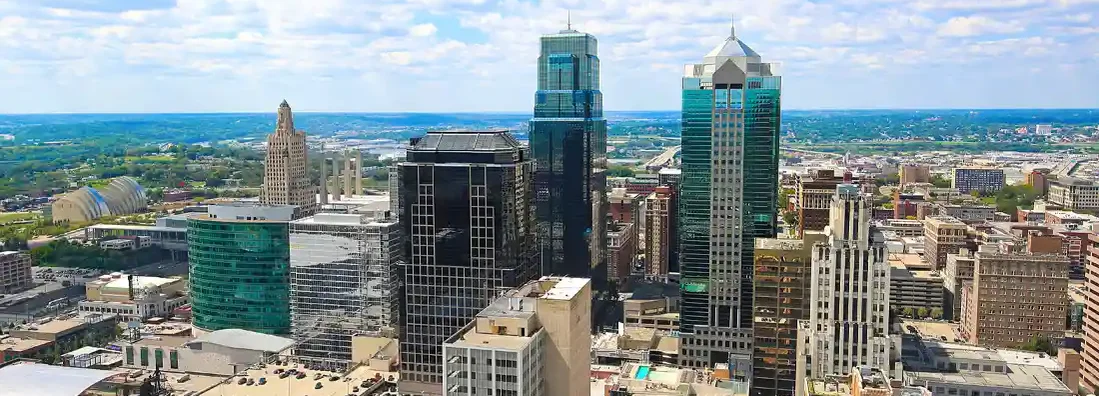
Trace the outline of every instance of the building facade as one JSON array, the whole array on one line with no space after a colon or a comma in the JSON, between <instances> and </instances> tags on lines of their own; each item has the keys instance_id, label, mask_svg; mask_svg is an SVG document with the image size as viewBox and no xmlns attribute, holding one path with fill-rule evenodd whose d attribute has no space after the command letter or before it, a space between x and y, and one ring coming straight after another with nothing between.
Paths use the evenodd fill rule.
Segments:
<instances>
[{"instance_id":1,"label":"building facade","mask_svg":"<svg viewBox=\"0 0 1099 396\"><path fill-rule=\"evenodd\" d=\"M1090 210L1099 209L1099 184L1090 180L1068 177L1062 177L1056 180L1049 181L1049 185L1047 199L1047 203L1061 207L1067 210Z\"/></svg>"},{"instance_id":2,"label":"building facade","mask_svg":"<svg viewBox=\"0 0 1099 396\"><path fill-rule=\"evenodd\" d=\"M294 129L293 113L285 99L279 106L275 132L268 135L266 157L264 169L264 184L261 200L266 205L288 205L300 207L296 217L308 216L316 211L316 190L310 181L308 173L307 149L305 132Z\"/></svg>"},{"instance_id":3,"label":"building facade","mask_svg":"<svg viewBox=\"0 0 1099 396\"><path fill-rule=\"evenodd\" d=\"M1086 282L1089 286L1084 288L1085 300L1083 317L1084 337L1082 356L1081 384L1091 393L1099 391L1099 288L1090 285L1099 285L1099 235L1093 234L1089 236L1086 260L1087 269L1086 274Z\"/></svg>"},{"instance_id":4,"label":"building facade","mask_svg":"<svg viewBox=\"0 0 1099 396\"><path fill-rule=\"evenodd\" d=\"M907 184L926 183L931 183L930 172L930 167L926 165L912 164L904 164L899 167L899 185L902 187Z\"/></svg>"},{"instance_id":5,"label":"building facade","mask_svg":"<svg viewBox=\"0 0 1099 396\"><path fill-rule=\"evenodd\" d=\"M591 288L589 280L580 278L544 277L506 293L480 312L472 321L446 340L443 345L445 366L444 385L446 395L557 396L585 395L591 393L589 384L591 344L589 331L591 315Z\"/></svg>"},{"instance_id":6,"label":"building facade","mask_svg":"<svg viewBox=\"0 0 1099 396\"><path fill-rule=\"evenodd\" d=\"M32 261L31 256L23 252L11 251L0 252L0 292L8 293L12 293L24 290L33 285L32 268Z\"/></svg>"},{"instance_id":7,"label":"building facade","mask_svg":"<svg viewBox=\"0 0 1099 396\"><path fill-rule=\"evenodd\" d=\"M947 259L947 264L943 272L944 302L944 319L957 321L961 319L962 289L967 282L972 282L975 264L975 260L970 252L967 250L962 252L954 254L948 254Z\"/></svg>"},{"instance_id":8,"label":"building facade","mask_svg":"<svg viewBox=\"0 0 1099 396\"><path fill-rule=\"evenodd\" d=\"M798 322L809 319L812 302L810 298L812 261L812 249L815 244L824 240L824 234L811 231L800 240L766 238L756 240L754 283L755 290L753 304L755 310L753 332L753 371L750 388L753 396L795 396L797 378L796 371L797 356Z\"/></svg>"},{"instance_id":9,"label":"building facade","mask_svg":"<svg viewBox=\"0 0 1099 396\"><path fill-rule=\"evenodd\" d=\"M290 223L290 307L292 336L298 343L294 353L304 359L339 366L352 360L352 337L358 335L395 336L400 323L400 267L404 265L404 240L400 226L395 218L375 218L354 214L318 214Z\"/></svg>"},{"instance_id":10,"label":"building facade","mask_svg":"<svg viewBox=\"0 0 1099 396\"><path fill-rule=\"evenodd\" d=\"M1065 334L1068 304L1068 259L1059 254L1039 254L1008 251L1002 246L985 243L975 254L974 279L962 313L962 333L971 343L991 347L1018 348L1036 337L1049 340L1058 346Z\"/></svg>"},{"instance_id":11,"label":"building facade","mask_svg":"<svg viewBox=\"0 0 1099 396\"><path fill-rule=\"evenodd\" d=\"M646 266L645 273L646 277L657 278L665 278L669 272L672 264L671 257L674 240L672 233L675 229L674 225L676 209L675 194L669 187L660 187L646 198L645 209L645 229L644 236L646 240L644 245Z\"/></svg>"},{"instance_id":12,"label":"building facade","mask_svg":"<svg viewBox=\"0 0 1099 396\"><path fill-rule=\"evenodd\" d=\"M587 277L592 278L596 288L601 290L606 274L606 225L607 201L605 172L606 164L606 122L603 113L597 40L594 36L570 29L542 37L538 68L538 79L534 115L530 123L530 151L534 164L534 194L543 267L547 274Z\"/></svg>"},{"instance_id":13,"label":"building facade","mask_svg":"<svg viewBox=\"0 0 1099 396\"><path fill-rule=\"evenodd\" d=\"M960 167L952 169L951 177L951 187L957 190L963 194L968 194L975 191L981 193L993 193L1003 189L1006 181L1003 169L995 168Z\"/></svg>"},{"instance_id":14,"label":"building facade","mask_svg":"<svg viewBox=\"0 0 1099 396\"><path fill-rule=\"evenodd\" d=\"M540 272L531 183L533 165L527 149L505 131L454 131L450 132L429 132L426 136L413 139L400 166L402 211L399 220L407 237L403 320L407 322L401 328L401 394L443 394L444 368L442 345L445 340L467 324L500 293L519 286L538 277Z\"/></svg>"},{"instance_id":15,"label":"building facade","mask_svg":"<svg viewBox=\"0 0 1099 396\"><path fill-rule=\"evenodd\" d=\"M609 243L608 250L608 256L609 260L607 266L608 272L607 276L608 282L613 283L617 289L625 285L631 272L631 268L638 254L636 225L632 223L612 222L609 226L608 239Z\"/></svg>"},{"instance_id":16,"label":"building facade","mask_svg":"<svg viewBox=\"0 0 1099 396\"><path fill-rule=\"evenodd\" d=\"M827 169L815 169L806 174L797 176L796 202L795 209L798 216L798 236L803 235L806 230L823 231L829 222L829 213L831 200L837 185L845 183L842 175L837 176L833 170Z\"/></svg>"},{"instance_id":17,"label":"building facade","mask_svg":"<svg viewBox=\"0 0 1099 396\"><path fill-rule=\"evenodd\" d=\"M932 263L935 269L945 269L947 254L955 254L966 245L967 228L964 222L949 216L933 216L924 219L924 241L925 247L924 254L928 261Z\"/></svg>"},{"instance_id":18,"label":"building facade","mask_svg":"<svg viewBox=\"0 0 1099 396\"><path fill-rule=\"evenodd\" d=\"M817 302L812 305L808 328L807 361L803 366L811 378L821 378L827 375L842 375L855 367L864 365L885 369L889 367L892 342L888 335L890 306L890 268L887 262L883 236L871 225L870 210L873 205L872 197L860 193L857 185L844 184L838 187L832 201L831 221L826 233L826 242L816 244L813 248L811 301Z\"/></svg>"},{"instance_id":19,"label":"building facade","mask_svg":"<svg viewBox=\"0 0 1099 396\"><path fill-rule=\"evenodd\" d=\"M210 205L208 214L189 218L187 228L190 293L194 326L201 330L241 329L270 334L286 334L290 333L289 296L289 222L299 208L288 205L280 206Z\"/></svg>"},{"instance_id":20,"label":"building facade","mask_svg":"<svg viewBox=\"0 0 1099 396\"><path fill-rule=\"evenodd\" d=\"M686 66L682 84L682 169L679 201L680 265L683 307L681 319L681 364L690 367L711 367L717 363L728 363L733 379L747 379L751 373L753 309L753 287L751 280L754 262L754 238L775 237L777 230L778 172L781 82L776 70L736 36L732 28L729 37L704 57L702 63Z\"/></svg>"}]
</instances>

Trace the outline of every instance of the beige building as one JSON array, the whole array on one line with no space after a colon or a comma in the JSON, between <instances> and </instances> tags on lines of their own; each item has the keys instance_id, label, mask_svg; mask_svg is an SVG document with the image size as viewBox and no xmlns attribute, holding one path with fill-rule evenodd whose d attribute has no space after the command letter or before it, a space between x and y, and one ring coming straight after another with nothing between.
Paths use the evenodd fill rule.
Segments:
<instances>
[{"instance_id":1,"label":"beige building","mask_svg":"<svg viewBox=\"0 0 1099 396\"><path fill-rule=\"evenodd\" d=\"M261 201L268 205L292 205L298 207L296 218L312 215L316 209L316 191L309 178L308 171L306 136L304 131L295 130L291 108L284 99L278 110L278 117L275 133L268 135L265 167L264 186Z\"/></svg>"},{"instance_id":2,"label":"beige building","mask_svg":"<svg viewBox=\"0 0 1099 396\"><path fill-rule=\"evenodd\" d=\"M33 286L32 269L32 259L28 254L15 251L5 251L0 253L0 292L7 293L11 293L23 290Z\"/></svg>"},{"instance_id":3,"label":"beige building","mask_svg":"<svg viewBox=\"0 0 1099 396\"><path fill-rule=\"evenodd\" d=\"M963 285L967 282L972 282L975 260L971 252L966 249L956 254L949 254L947 258L947 264L943 272L943 286L945 291L944 298L944 319L951 320L958 320L961 318L962 292Z\"/></svg>"},{"instance_id":4,"label":"beige building","mask_svg":"<svg viewBox=\"0 0 1099 396\"><path fill-rule=\"evenodd\" d=\"M79 303L79 311L84 312L117 314L124 321L134 320L139 321L155 317L165 317L175 309L187 303L187 281L181 278L164 278L126 275L116 272L85 284L86 292L86 300Z\"/></svg>"},{"instance_id":5,"label":"beige building","mask_svg":"<svg viewBox=\"0 0 1099 396\"><path fill-rule=\"evenodd\" d=\"M673 193L670 187L662 186L646 198L645 223L645 243L646 275L650 277L665 277L669 272L671 245L673 240L672 229L675 219L673 215L675 210L674 205Z\"/></svg>"},{"instance_id":6,"label":"beige building","mask_svg":"<svg viewBox=\"0 0 1099 396\"><path fill-rule=\"evenodd\" d=\"M591 343L590 329L591 311L591 284L589 279L561 277L544 277L504 294L479 313L472 322L444 342L443 362L444 366L443 384L445 395L573 396L589 394Z\"/></svg>"},{"instance_id":7,"label":"beige building","mask_svg":"<svg viewBox=\"0 0 1099 396\"><path fill-rule=\"evenodd\" d=\"M1059 254L1039 254L1009 251L1004 245L984 244L975 254L974 276L970 291L967 295L962 314L962 333L971 343L991 347L1017 348L1035 337L1049 339L1056 345L1063 338L1066 327L1068 301L1068 258Z\"/></svg>"},{"instance_id":8,"label":"beige building","mask_svg":"<svg viewBox=\"0 0 1099 396\"><path fill-rule=\"evenodd\" d=\"M924 219L924 255L932 265L934 269L942 269L946 266L947 254L958 254L959 249L964 247L967 234L967 226L962 221L950 216L932 216Z\"/></svg>"},{"instance_id":9,"label":"beige building","mask_svg":"<svg viewBox=\"0 0 1099 396\"><path fill-rule=\"evenodd\" d=\"M1070 177L1061 177L1056 180L1050 180L1047 197L1047 202L1059 206L1068 210L1086 210L1099 208L1099 185L1093 181L1089 180Z\"/></svg>"},{"instance_id":10,"label":"beige building","mask_svg":"<svg viewBox=\"0 0 1099 396\"><path fill-rule=\"evenodd\" d=\"M906 164L899 167L899 183L902 187L907 184L922 183L930 183L930 167L926 165L910 164Z\"/></svg>"}]
</instances>

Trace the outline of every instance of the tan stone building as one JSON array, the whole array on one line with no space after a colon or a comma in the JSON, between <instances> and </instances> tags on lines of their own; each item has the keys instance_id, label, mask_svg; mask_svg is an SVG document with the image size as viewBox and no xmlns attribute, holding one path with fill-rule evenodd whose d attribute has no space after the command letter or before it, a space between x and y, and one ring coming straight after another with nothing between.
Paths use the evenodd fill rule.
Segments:
<instances>
[{"instance_id":1,"label":"tan stone building","mask_svg":"<svg viewBox=\"0 0 1099 396\"><path fill-rule=\"evenodd\" d=\"M902 187L907 184L924 183L930 183L930 169L928 165L908 164L900 166L899 173L899 183Z\"/></svg>"},{"instance_id":2,"label":"tan stone building","mask_svg":"<svg viewBox=\"0 0 1099 396\"><path fill-rule=\"evenodd\" d=\"M275 133L268 135L263 193L260 198L265 205L292 205L298 207L295 219L311 215L316 211L316 190L309 179L308 172L307 149L305 132L294 129L292 110L284 99L278 110L278 117Z\"/></svg>"},{"instance_id":3,"label":"tan stone building","mask_svg":"<svg viewBox=\"0 0 1099 396\"><path fill-rule=\"evenodd\" d=\"M23 290L32 286L32 259L28 254L14 251L5 251L0 253L0 292L9 293Z\"/></svg>"},{"instance_id":4,"label":"tan stone building","mask_svg":"<svg viewBox=\"0 0 1099 396\"><path fill-rule=\"evenodd\" d=\"M1017 348L1036 337L1048 339L1056 345L1065 335L1068 301L1068 258L1062 255L1010 251L1003 245L984 244L974 255L974 271L971 291L967 294L962 314L963 334L971 343L991 347Z\"/></svg>"},{"instance_id":5,"label":"tan stone building","mask_svg":"<svg viewBox=\"0 0 1099 396\"><path fill-rule=\"evenodd\" d=\"M477 315L473 321L443 343L443 383L446 394L481 395L528 395L569 396L590 394L589 385L591 345L590 327L591 313L591 284L589 279L560 277L545 277L505 293Z\"/></svg>"},{"instance_id":6,"label":"tan stone building","mask_svg":"<svg viewBox=\"0 0 1099 396\"><path fill-rule=\"evenodd\" d=\"M1099 235L1091 234L1089 238L1086 259L1087 270L1084 291L1086 300L1085 301L1083 318L1084 336L1081 377L1081 385L1087 389L1090 394L1099 391Z\"/></svg>"},{"instance_id":7,"label":"tan stone building","mask_svg":"<svg viewBox=\"0 0 1099 396\"><path fill-rule=\"evenodd\" d=\"M940 270L945 268L948 254L957 254L961 248L965 247L965 240L967 236L967 227L965 223L951 216L932 216L924 219L925 256L935 269Z\"/></svg>"},{"instance_id":8,"label":"tan stone building","mask_svg":"<svg viewBox=\"0 0 1099 396\"><path fill-rule=\"evenodd\" d=\"M645 245L646 275L650 277L664 277L669 273L670 260L673 238L672 232L675 219L675 202L672 189L666 186L660 186L646 198L645 223Z\"/></svg>"}]
</instances>

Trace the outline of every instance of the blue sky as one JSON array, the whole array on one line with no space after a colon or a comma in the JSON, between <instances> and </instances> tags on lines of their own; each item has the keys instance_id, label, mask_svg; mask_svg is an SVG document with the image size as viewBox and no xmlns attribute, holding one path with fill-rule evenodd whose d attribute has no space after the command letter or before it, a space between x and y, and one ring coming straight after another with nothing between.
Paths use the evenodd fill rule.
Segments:
<instances>
[{"instance_id":1,"label":"blue sky","mask_svg":"<svg viewBox=\"0 0 1099 396\"><path fill-rule=\"evenodd\" d=\"M273 111L284 97L299 111L428 112L475 111L529 111L533 104L538 35L563 29L568 9L575 27L599 38L605 108L611 110L678 110L683 64L696 62L728 34L729 15L736 14L738 35L766 59L782 64L785 109L871 108L1099 108L1099 0L405 0L0 0L0 113L101 112L196 112Z\"/></svg>"}]
</instances>

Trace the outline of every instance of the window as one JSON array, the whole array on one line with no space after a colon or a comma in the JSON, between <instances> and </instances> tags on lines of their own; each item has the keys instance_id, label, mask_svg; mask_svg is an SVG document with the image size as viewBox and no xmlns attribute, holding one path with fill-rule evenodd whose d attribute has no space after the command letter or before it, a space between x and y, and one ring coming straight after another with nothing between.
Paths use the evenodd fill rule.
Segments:
<instances>
[{"instance_id":1,"label":"window","mask_svg":"<svg viewBox=\"0 0 1099 396\"><path fill-rule=\"evenodd\" d=\"M140 352L140 366L148 366L149 364L149 352L147 347L141 347Z\"/></svg>"},{"instance_id":2,"label":"window","mask_svg":"<svg viewBox=\"0 0 1099 396\"><path fill-rule=\"evenodd\" d=\"M179 367L178 356L178 352L175 350L170 350L169 353L169 362L170 368L174 369L178 369Z\"/></svg>"},{"instance_id":3,"label":"window","mask_svg":"<svg viewBox=\"0 0 1099 396\"><path fill-rule=\"evenodd\" d=\"M127 346L125 351L126 357L126 365L133 365L134 363L134 357L135 353L134 348L133 346Z\"/></svg>"},{"instance_id":4,"label":"window","mask_svg":"<svg viewBox=\"0 0 1099 396\"><path fill-rule=\"evenodd\" d=\"M155 367L158 368L163 367L163 362L164 354L162 349L156 349L154 351L155 363Z\"/></svg>"}]
</instances>

